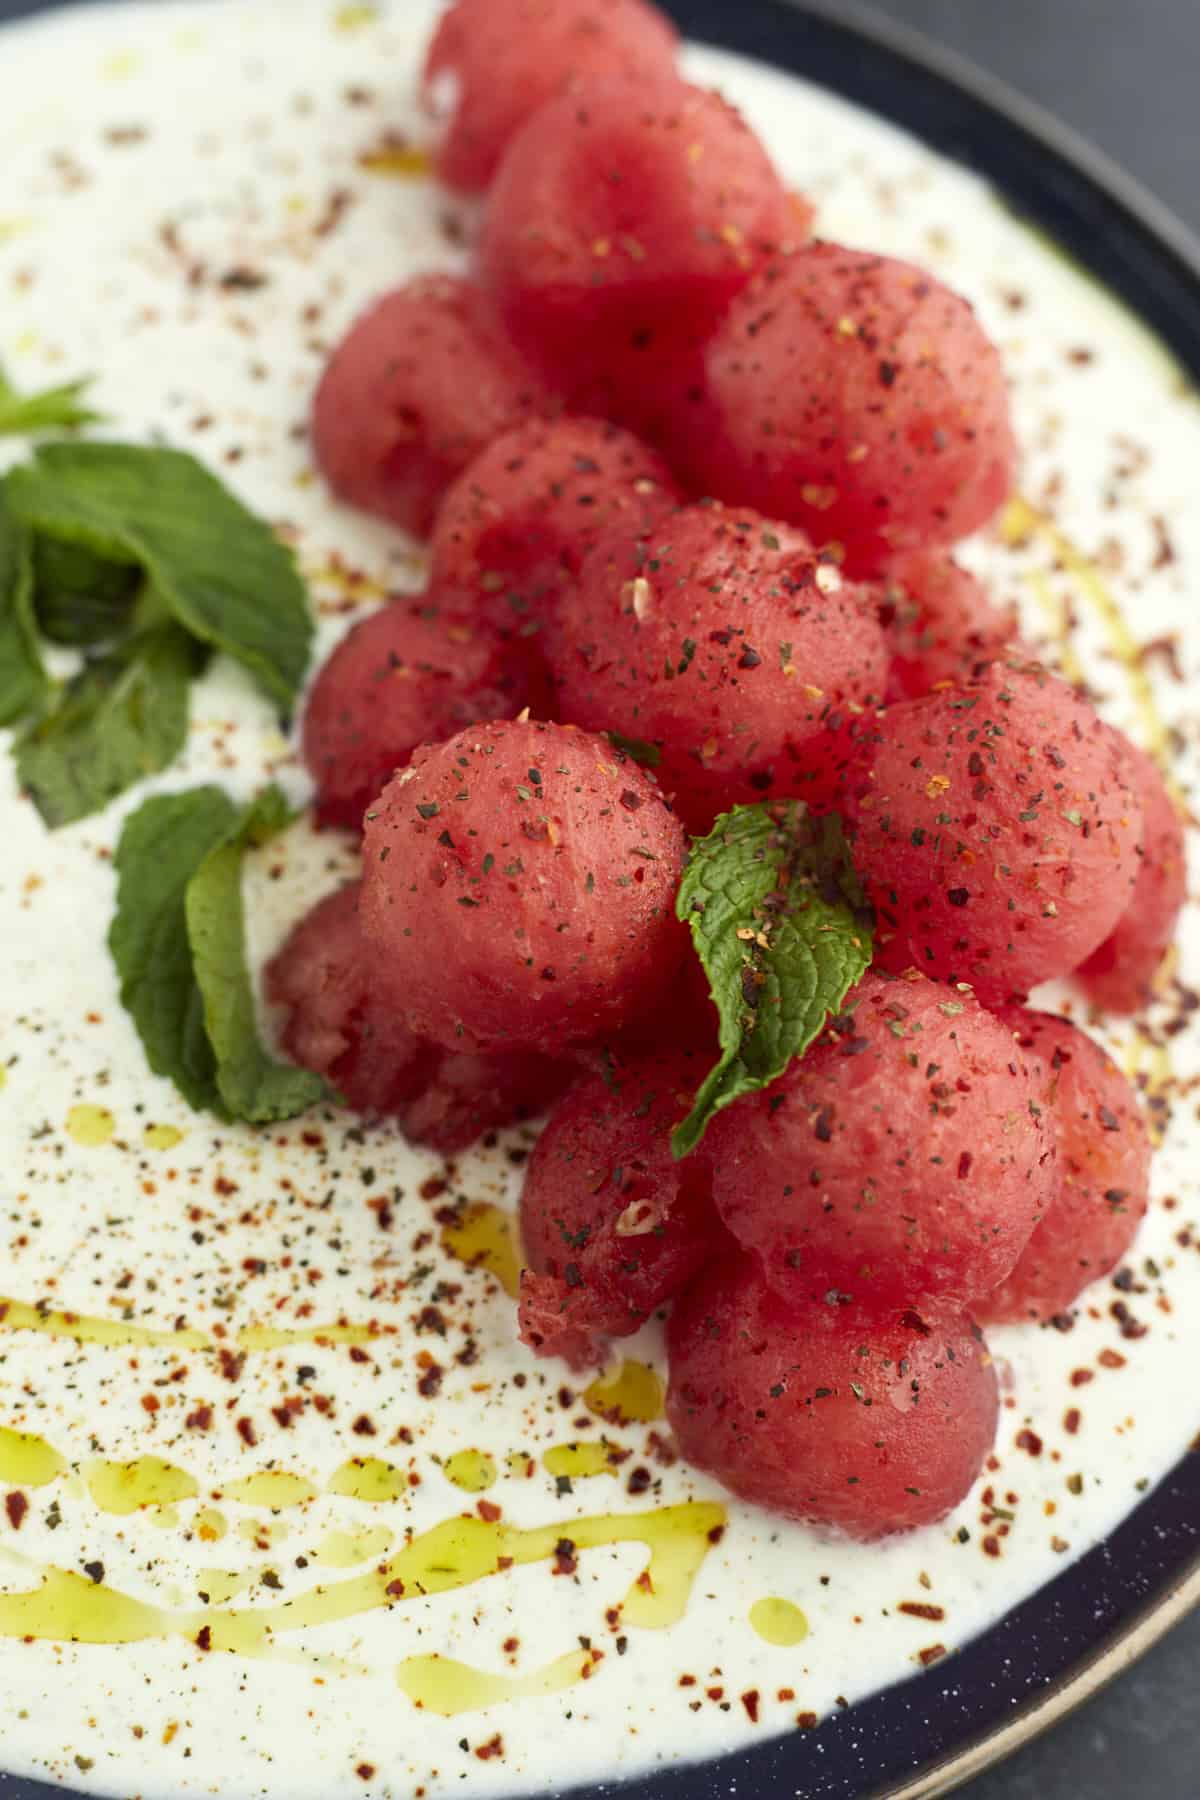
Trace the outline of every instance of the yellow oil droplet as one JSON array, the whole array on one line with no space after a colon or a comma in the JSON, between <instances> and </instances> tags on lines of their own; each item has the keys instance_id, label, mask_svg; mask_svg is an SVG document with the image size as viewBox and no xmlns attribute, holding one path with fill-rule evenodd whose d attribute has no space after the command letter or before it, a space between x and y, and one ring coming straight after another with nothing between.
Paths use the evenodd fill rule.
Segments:
<instances>
[{"instance_id":1,"label":"yellow oil droplet","mask_svg":"<svg viewBox=\"0 0 1200 1800\"><path fill-rule=\"evenodd\" d=\"M201 1612L168 1612L150 1607L113 1588L52 1567L42 1570L37 1586L21 1594L0 1594L0 1635L55 1641L121 1643L205 1633L208 1648L251 1656L264 1655L279 1637L309 1628L341 1622L415 1598L459 1590L515 1566L526 1566L561 1556L567 1534L561 1522L525 1529L463 1515L434 1526L371 1571L314 1588L273 1606L241 1611L213 1604L213 1587L205 1587L211 1604ZM649 1553L647 1565L621 1604L629 1626L656 1629L677 1623L686 1609L694 1581L708 1551L724 1531L726 1513L720 1504L695 1502L644 1513L583 1516L569 1524L570 1554L604 1546L641 1543Z\"/></svg>"},{"instance_id":2,"label":"yellow oil droplet","mask_svg":"<svg viewBox=\"0 0 1200 1800\"><path fill-rule=\"evenodd\" d=\"M312 1558L320 1566L343 1570L353 1568L387 1554L394 1544L395 1534L386 1527L375 1527L353 1532L330 1530L321 1540Z\"/></svg>"},{"instance_id":3,"label":"yellow oil droplet","mask_svg":"<svg viewBox=\"0 0 1200 1800\"><path fill-rule=\"evenodd\" d=\"M364 3L358 4L348 3L338 7L334 14L334 29L346 35L370 27L379 21L379 11L377 5Z\"/></svg>"},{"instance_id":4,"label":"yellow oil droplet","mask_svg":"<svg viewBox=\"0 0 1200 1800\"><path fill-rule=\"evenodd\" d=\"M194 1520L194 1530L202 1542L213 1543L221 1541L228 1533L228 1521L221 1512L211 1508L206 1508L197 1513Z\"/></svg>"},{"instance_id":5,"label":"yellow oil droplet","mask_svg":"<svg viewBox=\"0 0 1200 1800\"><path fill-rule=\"evenodd\" d=\"M101 1460L85 1465L83 1473L93 1501L101 1511L118 1516L126 1516L147 1507L168 1505L195 1497L199 1490L195 1478L185 1471L155 1456L147 1456L128 1462Z\"/></svg>"},{"instance_id":6,"label":"yellow oil droplet","mask_svg":"<svg viewBox=\"0 0 1200 1800\"><path fill-rule=\"evenodd\" d=\"M459 1218L444 1227L441 1236L442 1247L455 1259L468 1266L484 1268L496 1278L511 1297L518 1296L521 1264L516 1240L515 1217L489 1202L476 1202L468 1205Z\"/></svg>"},{"instance_id":7,"label":"yellow oil droplet","mask_svg":"<svg viewBox=\"0 0 1200 1800\"><path fill-rule=\"evenodd\" d=\"M306 1343L359 1346L369 1344L381 1335L378 1328L370 1324L357 1325L343 1321L338 1323L299 1328L280 1328L265 1326L253 1326L244 1328L237 1333L237 1344L239 1348L250 1351L264 1351L285 1348Z\"/></svg>"},{"instance_id":8,"label":"yellow oil droplet","mask_svg":"<svg viewBox=\"0 0 1200 1800\"><path fill-rule=\"evenodd\" d=\"M397 1667L397 1685L417 1707L447 1718L485 1710L497 1704L558 1693L586 1679L597 1664L591 1652L577 1649L522 1678L490 1673L439 1655L409 1657Z\"/></svg>"},{"instance_id":9,"label":"yellow oil droplet","mask_svg":"<svg viewBox=\"0 0 1200 1800\"><path fill-rule=\"evenodd\" d=\"M528 1479L535 1471L537 1466L534 1458L524 1451L512 1451L505 1456L505 1466L508 1473L520 1479Z\"/></svg>"},{"instance_id":10,"label":"yellow oil droplet","mask_svg":"<svg viewBox=\"0 0 1200 1800\"><path fill-rule=\"evenodd\" d=\"M469 1493L482 1493L492 1486L497 1478L497 1466L490 1456L479 1450L469 1449L454 1454L443 1462L442 1471L447 1480L457 1487Z\"/></svg>"},{"instance_id":11,"label":"yellow oil droplet","mask_svg":"<svg viewBox=\"0 0 1200 1800\"><path fill-rule=\"evenodd\" d=\"M8 1076L7 1069L4 1065L0 1064L0 1091L6 1087ZM1 234L0 236L0 242L4 241Z\"/></svg>"},{"instance_id":12,"label":"yellow oil droplet","mask_svg":"<svg viewBox=\"0 0 1200 1800\"><path fill-rule=\"evenodd\" d=\"M223 1483L220 1497L232 1502L276 1511L304 1505L317 1497L318 1491L310 1481L304 1477L287 1471L264 1471Z\"/></svg>"},{"instance_id":13,"label":"yellow oil droplet","mask_svg":"<svg viewBox=\"0 0 1200 1800\"><path fill-rule=\"evenodd\" d=\"M368 172L400 179L419 179L430 173L431 163L430 155L425 149L398 140L394 142L386 141L361 153L358 159L359 166Z\"/></svg>"},{"instance_id":14,"label":"yellow oil droplet","mask_svg":"<svg viewBox=\"0 0 1200 1800\"><path fill-rule=\"evenodd\" d=\"M759 1600L751 1607L748 1616L751 1627L762 1640L776 1647L792 1647L802 1642L808 1636L809 1626L804 1612L786 1598L768 1597Z\"/></svg>"},{"instance_id":15,"label":"yellow oil droplet","mask_svg":"<svg viewBox=\"0 0 1200 1800\"><path fill-rule=\"evenodd\" d=\"M267 1520L259 1519L241 1519L237 1525L237 1536L261 1549L285 1542L291 1534L293 1528L287 1521L277 1516Z\"/></svg>"},{"instance_id":16,"label":"yellow oil droplet","mask_svg":"<svg viewBox=\"0 0 1200 1800\"><path fill-rule=\"evenodd\" d=\"M68 1136L77 1144L84 1148L96 1147L106 1144L112 1139L115 1131L115 1118L109 1109L93 1104L81 1103L72 1107L67 1114L66 1129Z\"/></svg>"},{"instance_id":17,"label":"yellow oil droplet","mask_svg":"<svg viewBox=\"0 0 1200 1800\"><path fill-rule=\"evenodd\" d=\"M0 1296L0 1329L33 1331L47 1336L112 1347L168 1347L174 1350L212 1348L212 1341L205 1332L185 1329L175 1331L154 1329L119 1320L100 1318L60 1309L32 1305L9 1297Z\"/></svg>"},{"instance_id":18,"label":"yellow oil droplet","mask_svg":"<svg viewBox=\"0 0 1200 1800\"><path fill-rule=\"evenodd\" d=\"M64 1458L41 1437L0 1427L0 1480L11 1485L36 1489L47 1485L58 1477L68 1466Z\"/></svg>"},{"instance_id":19,"label":"yellow oil droplet","mask_svg":"<svg viewBox=\"0 0 1200 1800\"><path fill-rule=\"evenodd\" d=\"M26 1592L0 1595L0 1636L41 1638L53 1641L112 1645L158 1639L173 1634L174 1616L73 1572L50 1567L42 1571L38 1586Z\"/></svg>"},{"instance_id":20,"label":"yellow oil droplet","mask_svg":"<svg viewBox=\"0 0 1200 1800\"><path fill-rule=\"evenodd\" d=\"M552 1477L577 1479L616 1474L615 1456L622 1455L617 1448L604 1440L587 1442L578 1442L552 1447L543 1457L543 1467Z\"/></svg>"},{"instance_id":21,"label":"yellow oil droplet","mask_svg":"<svg viewBox=\"0 0 1200 1800\"><path fill-rule=\"evenodd\" d=\"M26 217L8 217L0 219L0 245L28 231L32 227L33 221Z\"/></svg>"},{"instance_id":22,"label":"yellow oil droplet","mask_svg":"<svg viewBox=\"0 0 1200 1800\"><path fill-rule=\"evenodd\" d=\"M626 1359L614 1373L606 1373L594 1380L584 1392L583 1399L589 1411L616 1424L650 1423L663 1417L664 1386L656 1371L637 1361Z\"/></svg>"},{"instance_id":23,"label":"yellow oil droplet","mask_svg":"<svg viewBox=\"0 0 1200 1800\"><path fill-rule=\"evenodd\" d=\"M111 55L100 65L103 78L114 80L122 80L127 79L139 70L142 64L142 56L132 49Z\"/></svg>"},{"instance_id":24,"label":"yellow oil droplet","mask_svg":"<svg viewBox=\"0 0 1200 1800\"><path fill-rule=\"evenodd\" d=\"M326 1490L329 1495L353 1499L368 1504L385 1504L395 1502L409 1492L408 1478L404 1471L385 1461L376 1458L356 1459L345 1462L332 1476Z\"/></svg>"},{"instance_id":25,"label":"yellow oil droplet","mask_svg":"<svg viewBox=\"0 0 1200 1800\"><path fill-rule=\"evenodd\" d=\"M181 1523L181 1516L177 1508L172 1505L150 1506L145 1509L146 1522L156 1529L164 1531L177 1529Z\"/></svg>"},{"instance_id":26,"label":"yellow oil droplet","mask_svg":"<svg viewBox=\"0 0 1200 1800\"><path fill-rule=\"evenodd\" d=\"M200 1594L206 1598L206 1603L222 1608L249 1590L255 1583L256 1575L254 1570L232 1571L216 1569L200 1571L197 1587Z\"/></svg>"},{"instance_id":27,"label":"yellow oil droplet","mask_svg":"<svg viewBox=\"0 0 1200 1800\"><path fill-rule=\"evenodd\" d=\"M175 1147L183 1140L185 1133L171 1124L148 1124L143 1134L143 1140L147 1148L157 1151L164 1152Z\"/></svg>"}]
</instances>

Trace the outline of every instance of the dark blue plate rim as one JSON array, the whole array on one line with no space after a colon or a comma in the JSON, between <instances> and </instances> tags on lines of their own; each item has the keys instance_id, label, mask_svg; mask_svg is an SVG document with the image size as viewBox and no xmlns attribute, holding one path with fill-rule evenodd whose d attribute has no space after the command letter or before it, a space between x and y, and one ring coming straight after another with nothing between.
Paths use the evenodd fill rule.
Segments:
<instances>
[{"instance_id":1,"label":"dark blue plate rim","mask_svg":"<svg viewBox=\"0 0 1200 1800\"><path fill-rule=\"evenodd\" d=\"M778 1800L932 1800L998 1761L1121 1673L1200 1600L1200 1455L1188 1454L1107 1539L953 1657L826 1720L820 1725L702 1764L666 1767L634 1780L560 1789L543 1800L731 1800L738 1794ZM987 179L1016 211L1047 233L1157 334L1187 372L1200 383L1200 243L1168 210L1110 160L1048 114L961 58L863 8L836 0L664 0L687 35L774 64L876 112ZM0 1800L87 1800L69 1789L0 1774ZM0 3L0 19L45 10L45 0Z\"/></svg>"}]
</instances>

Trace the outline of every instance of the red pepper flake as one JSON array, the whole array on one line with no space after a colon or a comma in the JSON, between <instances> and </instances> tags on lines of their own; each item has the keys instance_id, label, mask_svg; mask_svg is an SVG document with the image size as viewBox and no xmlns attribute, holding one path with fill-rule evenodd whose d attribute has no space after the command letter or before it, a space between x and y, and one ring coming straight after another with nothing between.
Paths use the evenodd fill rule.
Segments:
<instances>
[{"instance_id":1,"label":"red pepper flake","mask_svg":"<svg viewBox=\"0 0 1200 1800\"><path fill-rule=\"evenodd\" d=\"M791 1688L782 1688L778 1690L776 1698L779 1703L789 1703L795 1700L795 1690Z\"/></svg>"},{"instance_id":2,"label":"red pepper flake","mask_svg":"<svg viewBox=\"0 0 1200 1800\"><path fill-rule=\"evenodd\" d=\"M557 1542L554 1552L555 1562L554 1574L570 1576L576 1573L578 1567L575 1542L565 1537Z\"/></svg>"},{"instance_id":3,"label":"red pepper flake","mask_svg":"<svg viewBox=\"0 0 1200 1800\"><path fill-rule=\"evenodd\" d=\"M1099 1353L1098 1361L1104 1369L1115 1370L1126 1366L1126 1358L1120 1353L1111 1349L1104 1349Z\"/></svg>"},{"instance_id":4,"label":"red pepper flake","mask_svg":"<svg viewBox=\"0 0 1200 1800\"><path fill-rule=\"evenodd\" d=\"M928 1667L940 1660L947 1654L945 1644L938 1643L919 1651L917 1659L923 1667Z\"/></svg>"},{"instance_id":5,"label":"red pepper flake","mask_svg":"<svg viewBox=\"0 0 1200 1800\"><path fill-rule=\"evenodd\" d=\"M227 1348L221 1348L219 1352L219 1361L220 1371L223 1378L232 1383L238 1381L244 1368L246 1359L244 1353L236 1354Z\"/></svg>"},{"instance_id":6,"label":"red pepper flake","mask_svg":"<svg viewBox=\"0 0 1200 1800\"><path fill-rule=\"evenodd\" d=\"M1079 1430L1082 1416L1079 1409L1072 1407L1064 1414L1063 1425L1067 1433L1075 1436Z\"/></svg>"},{"instance_id":7,"label":"red pepper flake","mask_svg":"<svg viewBox=\"0 0 1200 1800\"><path fill-rule=\"evenodd\" d=\"M212 1632L210 1626L204 1625L197 1634L195 1641L200 1650L206 1652L210 1651L212 1647Z\"/></svg>"},{"instance_id":8,"label":"red pepper flake","mask_svg":"<svg viewBox=\"0 0 1200 1800\"><path fill-rule=\"evenodd\" d=\"M439 1197L448 1191L448 1184L446 1180L440 1177L432 1177L424 1182L418 1191L421 1198L430 1201Z\"/></svg>"},{"instance_id":9,"label":"red pepper flake","mask_svg":"<svg viewBox=\"0 0 1200 1800\"><path fill-rule=\"evenodd\" d=\"M212 1428L213 1420L213 1409L209 1406L203 1405L185 1417L185 1425L188 1430L208 1431Z\"/></svg>"},{"instance_id":10,"label":"red pepper flake","mask_svg":"<svg viewBox=\"0 0 1200 1800\"><path fill-rule=\"evenodd\" d=\"M503 1739L497 1732L491 1739L476 1748L474 1754L479 1760L484 1761L503 1757L504 1753Z\"/></svg>"},{"instance_id":11,"label":"red pepper flake","mask_svg":"<svg viewBox=\"0 0 1200 1800\"><path fill-rule=\"evenodd\" d=\"M375 1766L365 1762L361 1762L356 1767L356 1773L360 1779L366 1782L372 1780L376 1773Z\"/></svg>"},{"instance_id":12,"label":"red pepper flake","mask_svg":"<svg viewBox=\"0 0 1200 1800\"><path fill-rule=\"evenodd\" d=\"M385 1587L385 1594L391 1598L402 1598L406 1592L405 1583L399 1579L394 1579Z\"/></svg>"},{"instance_id":13,"label":"red pepper flake","mask_svg":"<svg viewBox=\"0 0 1200 1800\"><path fill-rule=\"evenodd\" d=\"M819 1719L815 1712L803 1711L796 1715L796 1727L803 1730L810 1730L816 1728Z\"/></svg>"},{"instance_id":14,"label":"red pepper flake","mask_svg":"<svg viewBox=\"0 0 1200 1800\"><path fill-rule=\"evenodd\" d=\"M1088 1384L1096 1378L1093 1370L1086 1368L1078 1368L1071 1373L1070 1382L1072 1387L1080 1387Z\"/></svg>"},{"instance_id":15,"label":"red pepper flake","mask_svg":"<svg viewBox=\"0 0 1200 1800\"><path fill-rule=\"evenodd\" d=\"M758 1690L753 1689L741 1694L741 1702L751 1722L755 1724L759 1722L760 1695Z\"/></svg>"},{"instance_id":16,"label":"red pepper flake","mask_svg":"<svg viewBox=\"0 0 1200 1800\"><path fill-rule=\"evenodd\" d=\"M997 1559L1001 1554L1001 1548L999 1540L995 1535L986 1535L981 1542L984 1553Z\"/></svg>"},{"instance_id":17,"label":"red pepper flake","mask_svg":"<svg viewBox=\"0 0 1200 1800\"><path fill-rule=\"evenodd\" d=\"M898 1610L903 1614L930 1622L942 1622L945 1618L945 1610L942 1606L930 1603L905 1601L899 1605Z\"/></svg>"},{"instance_id":18,"label":"red pepper flake","mask_svg":"<svg viewBox=\"0 0 1200 1800\"><path fill-rule=\"evenodd\" d=\"M243 1416L237 1420L236 1428L240 1437L248 1446L253 1447L257 1445L258 1441L257 1433L253 1422L249 1417Z\"/></svg>"},{"instance_id":19,"label":"red pepper flake","mask_svg":"<svg viewBox=\"0 0 1200 1800\"><path fill-rule=\"evenodd\" d=\"M640 809L643 803L642 796L632 789L627 789L620 795L620 803L622 808L630 812L634 812Z\"/></svg>"},{"instance_id":20,"label":"red pepper flake","mask_svg":"<svg viewBox=\"0 0 1200 1800\"><path fill-rule=\"evenodd\" d=\"M156 1395L152 1394L146 1394L141 1397L140 1403L143 1409L149 1414L154 1415L159 1409L160 1404Z\"/></svg>"},{"instance_id":21,"label":"red pepper flake","mask_svg":"<svg viewBox=\"0 0 1200 1800\"><path fill-rule=\"evenodd\" d=\"M497 1523L502 1516L502 1510L499 1506L485 1498L477 1501L477 1512L483 1521L489 1523Z\"/></svg>"},{"instance_id":22,"label":"red pepper flake","mask_svg":"<svg viewBox=\"0 0 1200 1800\"><path fill-rule=\"evenodd\" d=\"M29 1509L29 1500L23 1492L13 1491L7 1494L5 1498L5 1510L12 1529L19 1530Z\"/></svg>"},{"instance_id":23,"label":"red pepper flake","mask_svg":"<svg viewBox=\"0 0 1200 1800\"><path fill-rule=\"evenodd\" d=\"M1035 1458L1041 1455L1044 1447L1042 1438L1026 1427L1018 1433L1015 1441L1018 1448L1026 1451L1030 1456Z\"/></svg>"}]
</instances>

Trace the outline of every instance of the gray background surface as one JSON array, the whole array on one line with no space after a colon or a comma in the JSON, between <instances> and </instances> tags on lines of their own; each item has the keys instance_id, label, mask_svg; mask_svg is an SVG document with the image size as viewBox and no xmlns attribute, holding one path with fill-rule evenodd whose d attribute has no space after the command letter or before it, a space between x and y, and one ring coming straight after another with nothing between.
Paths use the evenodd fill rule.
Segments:
<instances>
[{"instance_id":1,"label":"gray background surface","mask_svg":"<svg viewBox=\"0 0 1200 1800\"><path fill-rule=\"evenodd\" d=\"M876 9L958 50L1042 104L1101 146L1200 231L1200 0L876 0ZM1063 1725L963 1791L966 1800L1122 1800L1143 1793L1151 1800L1200 1800L1200 1617L1198 1613L1124 1677ZM0 0L0 20L39 10L46 0Z\"/></svg>"}]
</instances>

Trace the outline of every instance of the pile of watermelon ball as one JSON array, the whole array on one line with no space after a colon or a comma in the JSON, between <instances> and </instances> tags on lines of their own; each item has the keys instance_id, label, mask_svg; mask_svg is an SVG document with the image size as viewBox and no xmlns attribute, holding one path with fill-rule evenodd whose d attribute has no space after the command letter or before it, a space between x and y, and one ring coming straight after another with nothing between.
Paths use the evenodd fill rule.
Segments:
<instances>
[{"instance_id":1,"label":"pile of watermelon ball","mask_svg":"<svg viewBox=\"0 0 1200 1800\"><path fill-rule=\"evenodd\" d=\"M438 175L484 203L471 276L420 278L374 301L331 356L314 403L315 453L337 495L431 541L428 590L391 601L350 631L315 679L302 733L321 823L362 832L363 876L304 919L268 972L290 1054L326 1075L349 1104L448 1154L492 1128L551 1110L523 1184L521 1334L536 1351L586 1364L669 1302L669 1418L683 1453L746 1499L864 1538L937 1520L966 1494L993 1442L999 1397L979 1322L1056 1319L1127 1251L1147 1204L1149 1141L1134 1092L1112 1061L1069 1021L1024 1008L1035 985L1074 972L1092 1002L1130 1012L1145 1003L1184 895L1181 827L1156 765L1098 718L1085 696L1023 655L1012 619L951 556L955 541L987 524L1010 491L1016 455L1000 358L966 302L918 267L814 238L812 207L783 186L757 136L726 100L680 79L674 28L643 0L456 0L427 52L425 98L442 115ZM743 806L841 816L874 918L874 963L781 1078L718 1114L695 1151L676 1157L671 1135L717 1056L717 1014L675 897L694 841Z\"/></svg>"}]
</instances>

